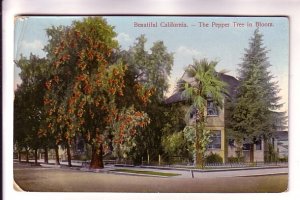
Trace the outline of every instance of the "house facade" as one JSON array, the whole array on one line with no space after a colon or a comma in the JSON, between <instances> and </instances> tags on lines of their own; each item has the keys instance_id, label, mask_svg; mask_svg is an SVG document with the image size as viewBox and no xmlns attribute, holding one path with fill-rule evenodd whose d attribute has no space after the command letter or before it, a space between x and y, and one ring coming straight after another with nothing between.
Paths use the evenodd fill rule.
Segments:
<instances>
[{"instance_id":1,"label":"house facade","mask_svg":"<svg viewBox=\"0 0 300 200\"><path fill-rule=\"evenodd\" d=\"M228 145L227 138L225 130L226 125L225 124L225 114L226 116L225 110L226 104L233 95L234 97L236 92L236 88L238 85L238 80L231 76L223 74L219 74L222 81L227 82L227 90L230 95L223 100L224 105L222 109L219 108L214 105L213 101L207 100L207 107L205 111L204 115L206 119L206 128L211 131L210 143L208 146L207 154L214 153L219 154L222 158L223 162L227 162L228 152ZM185 101L180 93L176 92L168 98L166 99L165 104L172 104ZM191 113L190 118L190 122L188 123L193 123L195 120L195 114ZM194 80L189 80L185 74L181 78L188 82L192 82ZM190 105L186 105L187 109Z\"/></svg>"},{"instance_id":2,"label":"house facade","mask_svg":"<svg viewBox=\"0 0 300 200\"><path fill-rule=\"evenodd\" d=\"M279 159L289 158L288 157L289 148L288 137L288 131L284 131L280 130L282 131L276 131L273 135L271 139L272 144L277 155Z\"/></svg>"},{"instance_id":3,"label":"house facade","mask_svg":"<svg viewBox=\"0 0 300 200\"><path fill-rule=\"evenodd\" d=\"M228 110L227 108L230 102L236 97L237 89L239 82L236 78L225 74L219 74L221 80L227 84L227 89L228 95L225 96L223 101L224 105L222 109L218 108L214 105L212 101L207 100L207 106L205 114L206 121L206 125L207 129L211 130L211 134L212 134L210 138L211 142L207 147L207 154L214 153L219 155L222 157L223 163L227 162L229 158L235 158L240 157L243 161L248 162L250 161L250 144L245 141L241 144L237 144L234 140L230 138L226 131L227 125L226 117L228 120L229 116ZM270 141L263 141L263 139L258 139L254 145L254 161L259 162L263 162L265 159L265 155L267 150L266 143ZM168 98L166 99L165 104L172 104L185 101L180 93L176 92ZM286 144L287 140L280 142L284 145L277 147L277 140L274 136L273 140L275 141L274 146L276 150L276 148L283 153L280 153L286 155ZM195 119L195 116L191 113L190 120L192 124ZM189 82L194 80L189 80L183 75L182 79ZM190 105L186 105L187 109Z\"/></svg>"},{"instance_id":4,"label":"house facade","mask_svg":"<svg viewBox=\"0 0 300 200\"><path fill-rule=\"evenodd\" d=\"M242 145L238 145L234 140L230 140L229 138L228 143L228 152L227 157L230 158L238 157L239 151L240 153L241 160L242 160L245 162L250 162L250 144L246 142L245 141ZM265 160L266 144L261 138L260 140L256 141L254 145L254 161L257 162L262 162Z\"/></svg>"}]
</instances>

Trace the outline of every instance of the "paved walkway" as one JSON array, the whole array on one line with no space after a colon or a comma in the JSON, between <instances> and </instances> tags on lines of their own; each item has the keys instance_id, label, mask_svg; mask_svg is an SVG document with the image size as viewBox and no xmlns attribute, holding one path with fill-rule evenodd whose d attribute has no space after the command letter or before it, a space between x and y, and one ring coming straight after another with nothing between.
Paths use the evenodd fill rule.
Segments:
<instances>
[{"instance_id":1,"label":"paved walkway","mask_svg":"<svg viewBox=\"0 0 300 200\"><path fill-rule=\"evenodd\" d=\"M174 176L170 178L205 178L226 177L231 177L252 176L272 175L276 174L287 174L288 172L288 168L268 168L252 169L250 168L242 170L240 169L238 170L230 169L218 171L210 170L203 171L203 172L199 170L189 170L167 169L166 170L154 168L134 167L122 167L108 166L110 167L106 167L105 171L109 171L115 169L132 169L142 171L142 170L147 171L153 171L165 173L174 173L181 174L178 176Z\"/></svg>"},{"instance_id":2,"label":"paved walkway","mask_svg":"<svg viewBox=\"0 0 300 200\"><path fill-rule=\"evenodd\" d=\"M109 173L113 173L117 174L143 176L150 176L148 175L142 175L127 173L121 172L123 173L114 172L111 170L120 169L127 169L143 171L152 171L166 173L175 173L181 175L169 177L170 178L205 178L226 177L260 176L269 175L284 174L288 174L288 167L268 167L270 166L262 167L237 168L217 169L207 169L203 170L195 169L189 170L191 169L177 168L168 167L150 166L125 166L105 165L104 169L91 170L87 168L82 167L82 163L78 162L72 162L73 167L71 169L84 171L88 172ZM61 162L61 166L54 165L54 161L50 161L49 164L43 164L41 160L41 166L45 168L65 168L70 169L67 166L67 162Z\"/></svg>"}]
</instances>

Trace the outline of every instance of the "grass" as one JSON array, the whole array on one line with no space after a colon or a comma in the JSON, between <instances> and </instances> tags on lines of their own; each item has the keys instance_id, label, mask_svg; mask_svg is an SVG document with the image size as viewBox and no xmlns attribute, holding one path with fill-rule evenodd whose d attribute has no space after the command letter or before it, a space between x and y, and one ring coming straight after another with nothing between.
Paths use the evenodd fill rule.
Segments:
<instances>
[{"instance_id":1,"label":"grass","mask_svg":"<svg viewBox=\"0 0 300 200\"><path fill-rule=\"evenodd\" d=\"M137 170L125 169L116 169L114 170L110 170L112 171L119 172L123 172L137 174L151 175L162 176L166 176L168 177L177 176L181 174L173 173L166 173L162 172L150 171Z\"/></svg>"}]
</instances>

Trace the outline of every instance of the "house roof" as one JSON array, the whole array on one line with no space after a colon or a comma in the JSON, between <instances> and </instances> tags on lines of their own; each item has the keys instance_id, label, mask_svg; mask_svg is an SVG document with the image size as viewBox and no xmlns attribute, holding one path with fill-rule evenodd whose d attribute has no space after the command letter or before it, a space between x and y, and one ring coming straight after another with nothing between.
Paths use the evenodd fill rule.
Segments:
<instances>
[{"instance_id":1,"label":"house roof","mask_svg":"<svg viewBox=\"0 0 300 200\"><path fill-rule=\"evenodd\" d=\"M236 90L239 84L239 82L235 77L228 75L224 74L220 74L220 76L221 80L227 83L228 84L227 88L228 92L231 97L235 97L237 92L237 90Z\"/></svg>"},{"instance_id":2,"label":"house roof","mask_svg":"<svg viewBox=\"0 0 300 200\"><path fill-rule=\"evenodd\" d=\"M220 75L221 80L227 83L227 89L230 96L233 97L236 95L236 89L239 84L239 81L235 78L229 75L224 74L220 73L219 75ZM184 100L180 92L175 92L175 93L165 100L165 102L166 104L170 104L180 102Z\"/></svg>"},{"instance_id":3,"label":"house roof","mask_svg":"<svg viewBox=\"0 0 300 200\"><path fill-rule=\"evenodd\" d=\"M165 104L169 104L183 101L184 100L180 92L177 92L175 93L169 97L165 100Z\"/></svg>"},{"instance_id":4,"label":"house roof","mask_svg":"<svg viewBox=\"0 0 300 200\"><path fill-rule=\"evenodd\" d=\"M273 135L277 140L282 141L288 141L288 131L275 131L277 132L273 133Z\"/></svg>"}]
</instances>

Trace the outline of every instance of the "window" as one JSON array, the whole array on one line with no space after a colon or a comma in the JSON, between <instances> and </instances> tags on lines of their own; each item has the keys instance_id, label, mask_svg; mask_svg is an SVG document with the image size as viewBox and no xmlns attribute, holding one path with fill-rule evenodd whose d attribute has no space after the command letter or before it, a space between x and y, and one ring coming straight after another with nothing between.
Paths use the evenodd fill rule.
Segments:
<instances>
[{"instance_id":1,"label":"window","mask_svg":"<svg viewBox=\"0 0 300 200\"><path fill-rule=\"evenodd\" d=\"M218 109L214 102L211 100L207 100L207 116L216 116L220 113L218 113Z\"/></svg>"},{"instance_id":2,"label":"window","mask_svg":"<svg viewBox=\"0 0 300 200\"><path fill-rule=\"evenodd\" d=\"M228 146L234 147L234 141L235 143L234 139L229 139L228 144L230 145Z\"/></svg>"},{"instance_id":3,"label":"window","mask_svg":"<svg viewBox=\"0 0 300 200\"><path fill-rule=\"evenodd\" d=\"M251 146L252 145L248 143L244 143L243 146L243 148L241 149L246 150L250 150Z\"/></svg>"},{"instance_id":4,"label":"window","mask_svg":"<svg viewBox=\"0 0 300 200\"><path fill-rule=\"evenodd\" d=\"M190 119L193 119L193 113L190 113Z\"/></svg>"},{"instance_id":5,"label":"window","mask_svg":"<svg viewBox=\"0 0 300 200\"><path fill-rule=\"evenodd\" d=\"M221 131L219 130L217 131L212 131L211 134L210 139L211 141L208 146L208 149L221 149Z\"/></svg>"},{"instance_id":6,"label":"window","mask_svg":"<svg viewBox=\"0 0 300 200\"><path fill-rule=\"evenodd\" d=\"M197 109L193 108L191 112L190 113L190 119L195 119L197 116Z\"/></svg>"},{"instance_id":7,"label":"window","mask_svg":"<svg viewBox=\"0 0 300 200\"><path fill-rule=\"evenodd\" d=\"M260 139L259 141L257 141L254 143L256 147L255 149L258 150L262 150L262 144ZM250 150L251 146L251 144L250 143L246 143L244 144L243 145L243 150Z\"/></svg>"},{"instance_id":8,"label":"window","mask_svg":"<svg viewBox=\"0 0 300 200\"><path fill-rule=\"evenodd\" d=\"M262 150L262 142L263 141L259 140L255 142L256 148L256 150Z\"/></svg>"}]
</instances>

